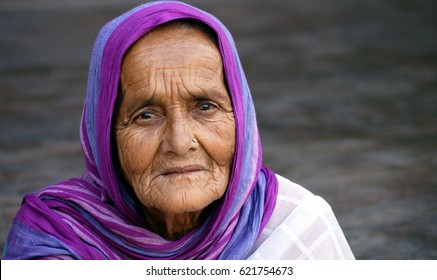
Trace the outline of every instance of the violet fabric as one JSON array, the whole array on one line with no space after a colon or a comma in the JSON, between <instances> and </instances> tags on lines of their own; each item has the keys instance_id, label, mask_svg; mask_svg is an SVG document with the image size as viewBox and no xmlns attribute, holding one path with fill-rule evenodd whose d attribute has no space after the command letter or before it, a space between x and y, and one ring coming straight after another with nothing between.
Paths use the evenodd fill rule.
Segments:
<instances>
[{"instance_id":1,"label":"violet fabric","mask_svg":"<svg viewBox=\"0 0 437 280\"><path fill-rule=\"evenodd\" d=\"M261 145L251 96L232 37L226 28L214 16L181 2L163 1L141 5L113 20L103 27L96 40L90 64L87 94L84 106L80 131L82 147L87 168L82 178L72 179L47 187L36 193L26 195L13 223L3 255L3 259L245 259L272 214L276 200L278 183L274 173L262 165ZM227 190L223 197L215 203L213 211L201 226L177 241L169 241L146 229L144 222L133 195L120 179L114 164L115 159L111 142L111 127L114 105L117 95L121 62L125 52L139 38L157 26L168 21L181 18L189 18L203 22L211 27L217 34L230 96L232 100L236 124L236 145L233 166Z\"/></svg>"}]
</instances>

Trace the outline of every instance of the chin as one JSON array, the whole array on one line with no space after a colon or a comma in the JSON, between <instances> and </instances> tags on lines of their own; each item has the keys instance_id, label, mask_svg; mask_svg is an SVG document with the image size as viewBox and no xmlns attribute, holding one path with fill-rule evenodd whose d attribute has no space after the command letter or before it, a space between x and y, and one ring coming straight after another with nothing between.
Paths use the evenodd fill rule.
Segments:
<instances>
[{"instance_id":1,"label":"chin","mask_svg":"<svg viewBox=\"0 0 437 280\"><path fill-rule=\"evenodd\" d=\"M206 199L202 199L200 202L198 199L194 199L191 201L181 201L179 197L174 199L170 199L156 207L157 208L162 212L164 212L170 214L179 214L199 212L203 210L216 200L219 198L212 199L210 198Z\"/></svg>"},{"instance_id":2,"label":"chin","mask_svg":"<svg viewBox=\"0 0 437 280\"><path fill-rule=\"evenodd\" d=\"M205 209L212 203L217 200L221 198L225 190L219 192L217 191L201 191L177 192L179 191L172 192L171 196L166 196L161 199L157 199L153 200L152 208L156 208L162 212L170 214L178 214L199 212Z\"/></svg>"}]
</instances>

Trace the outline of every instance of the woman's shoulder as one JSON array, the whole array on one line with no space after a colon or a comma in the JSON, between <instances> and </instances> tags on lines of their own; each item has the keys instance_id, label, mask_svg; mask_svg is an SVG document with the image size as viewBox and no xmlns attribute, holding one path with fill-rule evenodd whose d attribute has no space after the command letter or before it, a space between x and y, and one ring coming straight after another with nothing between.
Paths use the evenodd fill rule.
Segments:
<instances>
[{"instance_id":1,"label":"woman's shoulder","mask_svg":"<svg viewBox=\"0 0 437 280\"><path fill-rule=\"evenodd\" d=\"M311 191L300 185L291 181L283 176L276 174L278 182L278 194L275 208L271 218L267 226L267 228L273 229L279 226L288 216L297 211L302 212L308 212L313 215L321 212L332 211L330 206L324 199L319 196L314 195Z\"/></svg>"},{"instance_id":2,"label":"woman's shoulder","mask_svg":"<svg viewBox=\"0 0 437 280\"><path fill-rule=\"evenodd\" d=\"M278 181L278 197L285 199L287 198L292 200L296 202L297 203L302 201L306 198L314 196L314 194L307 189L300 185L291 181L288 179L278 174L275 174Z\"/></svg>"},{"instance_id":3,"label":"woman's shoulder","mask_svg":"<svg viewBox=\"0 0 437 280\"><path fill-rule=\"evenodd\" d=\"M271 217L252 250L251 259L353 259L353 255L346 240L330 205L322 198L314 194L305 188L277 174L278 184L278 194L275 208Z\"/></svg>"}]
</instances>

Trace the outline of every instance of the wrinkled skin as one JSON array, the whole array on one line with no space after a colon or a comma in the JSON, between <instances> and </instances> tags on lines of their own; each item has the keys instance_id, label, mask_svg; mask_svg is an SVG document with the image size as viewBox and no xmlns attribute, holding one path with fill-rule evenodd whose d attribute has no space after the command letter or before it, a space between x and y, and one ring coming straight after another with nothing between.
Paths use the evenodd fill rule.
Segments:
<instances>
[{"instance_id":1,"label":"wrinkled skin","mask_svg":"<svg viewBox=\"0 0 437 280\"><path fill-rule=\"evenodd\" d=\"M167 27L158 28L147 34L134 44L124 57L121 74L121 90L116 109L115 124L115 136L119 160L124 177L133 189L138 199L142 203L148 228L167 239L178 239L199 225L206 207L223 195L228 185L235 146L235 122L230 98L226 88L221 57L219 51L209 37L194 28Z\"/></svg>"}]
</instances>

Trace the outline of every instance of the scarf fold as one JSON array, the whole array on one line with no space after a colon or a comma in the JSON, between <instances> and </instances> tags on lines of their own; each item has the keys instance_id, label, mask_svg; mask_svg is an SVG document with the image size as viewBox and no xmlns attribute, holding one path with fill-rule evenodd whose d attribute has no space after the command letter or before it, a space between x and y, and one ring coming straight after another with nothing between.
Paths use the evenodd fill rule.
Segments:
<instances>
[{"instance_id":1,"label":"scarf fold","mask_svg":"<svg viewBox=\"0 0 437 280\"><path fill-rule=\"evenodd\" d=\"M36 193L26 195L13 223L3 255L4 259L62 258L79 259L245 259L272 214L276 200L278 183L274 173L262 165L262 151L251 94L231 35L221 22L212 15L186 4L174 1L160 1L141 5L112 20L102 28L96 40L90 64L87 91L81 122L80 137L86 165L86 170L82 178L72 179L47 187ZM169 241L146 229L134 197L123 184L114 166L115 159L111 145L111 126L114 106L117 95L122 59L128 48L142 36L161 24L172 20L184 18L197 20L210 26L217 34L227 83L232 102L236 125L236 142L233 166L227 190L205 222L198 228L176 241Z\"/></svg>"}]
</instances>

